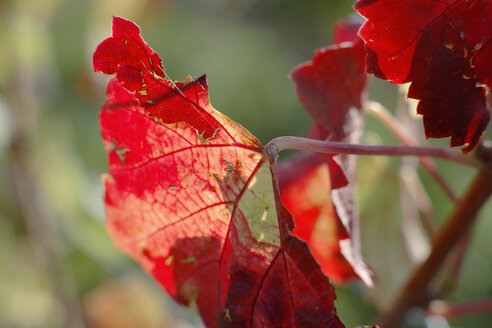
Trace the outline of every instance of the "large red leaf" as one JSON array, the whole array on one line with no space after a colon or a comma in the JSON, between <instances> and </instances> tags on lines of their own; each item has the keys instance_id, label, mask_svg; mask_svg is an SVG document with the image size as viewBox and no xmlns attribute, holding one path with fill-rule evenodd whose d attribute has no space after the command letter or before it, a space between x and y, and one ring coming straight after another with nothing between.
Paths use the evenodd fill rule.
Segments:
<instances>
[{"instance_id":1,"label":"large red leaf","mask_svg":"<svg viewBox=\"0 0 492 328\"><path fill-rule=\"evenodd\" d=\"M140 37L138 27L130 21L115 16L113 23L113 35L102 42L94 53L94 68L107 74L116 74L108 84L108 99L100 113L102 134L109 155L109 174L105 177L107 226L117 246L129 254L163 286L171 296L181 303L197 307L207 327L224 326L343 327L333 306L334 290L303 242L290 235L294 221L279 200L274 160L267 157L257 139L241 126L215 110L210 104L205 76L175 84L168 79L156 54Z\"/></svg>"},{"instance_id":2,"label":"large red leaf","mask_svg":"<svg viewBox=\"0 0 492 328\"><path fill-rule=\"evenodd\" d=\"M308 242L315 258L319 261L325 274L337 282L343 283L358 275L368 286L372 284L371 273L361 258L359 241L358 214L353 198L355 179L355 157L343 155L333 156L317 154L299 156L288 161L282 165L280 171L282 199L288 210L292 213L296 223L294 233ZM316 51L312 61L300 65L290 74L296 85L296 89L299 99L313 118L314 123L310 133L311 138L348 142L358 142L363 127L363 114L361 110L367 84L367 79L365 75L363 42L357 35L360 23L339 22L335 27L334 40L335 44Z\"/></svg>"},{"instance_id":3,"label":"large red leaf","mask_svg":"<svg viewBox=\"0 0 492 328\"><path fill-rule=\"evenodd\" d=\"M366 41L367 61L367 71L378 77L396 83L412 82L408 96L420 100L417 110L423 117L426 136L436 138L451 137L451 146L465 145L463 151L467 152L475 146L490 120L490 113L487 109L484 84L491 88L492 65L490 60L492 53L492 6L489 0L445 0L441 1L427 0L359 0L355 5L355 9L369 20L360 29L360 36Z\"/></svg>"}]
</instances>

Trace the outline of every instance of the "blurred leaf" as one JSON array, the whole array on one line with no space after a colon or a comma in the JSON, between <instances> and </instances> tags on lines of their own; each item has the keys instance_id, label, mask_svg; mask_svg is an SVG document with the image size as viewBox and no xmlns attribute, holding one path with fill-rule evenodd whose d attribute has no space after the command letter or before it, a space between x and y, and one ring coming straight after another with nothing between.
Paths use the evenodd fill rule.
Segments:
<instances>
[{"instance_id":1,"label":"blurred leaf","mask_svg":"<svg viewBox=\"0 0 492 328\"><path fill-rule=\"evenodd\" d=\"M126 276L116 281L112 280L103 281L100 285L85 296L83 301L83 305L88 328L158 328L173 327L171 317L167 312L161 299L157 296L155 291L136 276Z\"/></svg>"}]
</instances>

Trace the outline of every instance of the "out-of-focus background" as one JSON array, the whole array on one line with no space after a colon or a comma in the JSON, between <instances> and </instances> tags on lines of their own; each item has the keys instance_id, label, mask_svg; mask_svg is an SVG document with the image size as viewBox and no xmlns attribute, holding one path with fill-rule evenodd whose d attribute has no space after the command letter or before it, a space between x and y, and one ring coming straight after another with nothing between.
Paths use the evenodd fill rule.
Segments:
<instances>
[{"instance_id":1,"label":"out-of-focus background","mask_svg":"<svg viewBox=\"0 0 492 328\"><path fill-rule=\"evenodd\" d=\"M98 110L104 99L106 77L92 71L92 54L98 43L111 34L112 14L128 18L140 25L144 39L162 56L168 74L175 80L182 80L188 75L208 74L212 105L246 127L264 143L279 135L305 135L310 119L296 98L293 83L286 77L294 66L311 58L313 49L330 44L332 22L352 13L351 0L268 0L211 0L207 1L185 0L0 0L0 328L86 327L90 328L163 327L199 327L202 323L193 311L178 306L163 293L158 286L129 259L115 250L105 230L100 176L106 169L106 155L99 135ZM370 323L379 310L389 304L414 263L425 254L428 243L409 228L402 229L402 222L415 222L418 212L406 193L400 200L399 189L419 188L415 173L420 175L433 203L425 214L441 223L454 205L427 174L416 167L414 162L379 157L359 159L359 196L364 256L378 274L377 286L369 291L356 283L337 287L339 314L348 327ZM492 248L489 241L492 230L492 207L489 201L475 228L457 284L449 283L448 301L462 301L492 298ZM462 194L474 171L457 165L439 162L441 171L458 194ZM368 117L363 143L399 143L376 119ZM397 88L380 81L372 81L371 96L393 110L397 103ZM413 311L408 320L411 327L449 327L444 318ZM451 320L452 327L492 327L492 314ZM413 248L421 251L417 255L407 251L404 240L409 236ZM419 129L422 122L414 119L409 125ZM433 145L446 145L446 141L432 141Z\"/></svg>"}]
</instances>

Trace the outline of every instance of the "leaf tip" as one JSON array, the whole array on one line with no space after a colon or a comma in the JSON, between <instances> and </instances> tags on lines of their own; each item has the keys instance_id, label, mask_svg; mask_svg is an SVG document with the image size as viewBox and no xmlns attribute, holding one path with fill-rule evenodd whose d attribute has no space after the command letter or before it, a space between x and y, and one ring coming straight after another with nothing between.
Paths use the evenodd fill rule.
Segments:
<instances>
[{"instance_id":1,"label":"leaf tip","mask_svg":"<svg viewBox=\"0 0 492 328\"><path fill-rule=\"evenodd\" d=\"M119 37L121 36L130 34L131 35L138 35L140 34L140 30L139 26L130 20L117 16L113 16L112 27L113 38L114 37Z\"/></svg>"}]
</instances>

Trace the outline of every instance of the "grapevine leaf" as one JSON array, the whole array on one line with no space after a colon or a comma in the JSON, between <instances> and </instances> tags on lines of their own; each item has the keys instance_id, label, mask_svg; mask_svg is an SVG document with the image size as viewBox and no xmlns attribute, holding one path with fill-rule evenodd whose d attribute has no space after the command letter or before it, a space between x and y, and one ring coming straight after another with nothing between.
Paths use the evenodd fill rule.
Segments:
<instances>
[{"instance_id":1,"label":"grapevine leaf","mask_svg":"<svg viewBox=\"0 0 492 328\"><path fill-rule=\"evenodd\" d=\"M280 163L279 170L281 199L284 205L294 217L296 224L293 234L307 242L313 255L318 261L324 273L336 283L341 284L357 277L352 267L341 253L339 240L345 238L347 233L341 221L337 218L331 198L331 182L330 171L339 170L338 165L329 156L315 153L300 154ZM337 166L330 168L329 164Z\"/></svg>"},{"instance_id":2,"label":"grapevine leaf","mask_svg":"<svg viewBox=\"0 0 492 328\"><path fill-rule=\"evenodd\" d=\"M345 155L331 156L316 154L314 155L301 155L301 159L295 159L281 167L281 179L285 176L286 182L281 184L284 203L293 214L297 227L294 232L309 242L314 255L320 263L325 273L337 282L344 282L357 275L368 285L372 285L371 272L361 259L358 226L358 213L353 200L355 181L355 157ZM313 118L314 123L310 132L310 137L323 140L327 138L334 141L355 142L359 140L363 125L363 114L361 110L368 79L365 75L364 44L357 34L359 22L338 22L335 27L334 44L316 51L312 61L300 65L292 72L291 76L295 83L298 96L301 102ZM304 175L283 174L283 170L289 172L289 166L296 166L306 171ZM312 199L311 194L320 190L331 190L330 194L319 195L319 199ZM300 194L296 197L304 202L298 202L289 196L293 191ZM331 234L321 233L320 229L327 229L331 227ZM348 270L346 260L353 266L353 270ZM334 245L336 237L339 241Z\"/></svg>"},{"instance_id":3,"label":"grapevine leaf","mask_svg":"<svg viewBox=\"0 0 492 328\"><path fill-rule=\"evenodd\" d=\"M298 65L290 75L296 84L296 91L301 102L317 124L322 126L329 133L332 140L343 140L347 134L346 129L347 115L351 108L362 108L363 94L366 86L367 80L364 74L365 69L363 43L356 35L357 30L341 22L336 25L335 40L342 42L317 50L314 55L312 61ZM350 32L354 39L350 40Z\"/></svg>"},{"instance_id":4,"label":"grapevine leaf","mask_svg":"<svg viewBox=\"0 0 492 328\"><path fill-rule=\"evenodd\" d=\"M451 146L465 145L463 152L467 152L474 148L490 120L490 112L487 108L486 99L486 88L491 89L492 67L490 63L490 56L492 52L492 7L489 0L402 1L398 0L359 0L355 5L355 9L369 20L361 27L360 36L366 41L367 63L367 71L382 79L395 83L412 82L407 96L419 100L417 111L423 118L426 136L434 138L451 137Z\"/></svg>"},{"instance_id":5,"label":"grapevine leaf","mask_svg":"<svg viewBox=\"0 0 492 328\"><path fill-rule=\"evenodd\" d=\"M303 242L290 234L294 226L293 219L279 201L275 160L265 155L259 141L245 129L214 109L209 102L208 88L205 76L176 83L168 80L158 56L141 38L139 28L130 21L115 16L113 23L113 36L101 42L93 57L95 70L115 75L108 83L108 99L101 109L100 123L109 159L109 173L104 178L107 227L116 245L131 256L163 286L177 302L198 308L207 327L251 326L320 327L343 327L334 308L334 290Z\"/></svg>"}]
</instances>

